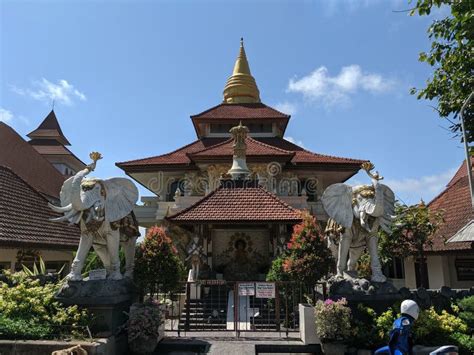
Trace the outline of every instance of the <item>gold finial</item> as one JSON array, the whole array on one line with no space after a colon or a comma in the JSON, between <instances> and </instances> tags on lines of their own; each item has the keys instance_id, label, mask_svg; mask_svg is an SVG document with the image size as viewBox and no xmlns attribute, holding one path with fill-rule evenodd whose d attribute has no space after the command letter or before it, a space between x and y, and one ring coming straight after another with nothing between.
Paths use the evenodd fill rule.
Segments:
<instances>
[{"instance_id":1,"label":"gold finial","mask_svg":"<svg viewBox=\"0 0 474 355\"><path fill-rule=\"evenodd\" d=\"M101 153L97 152L91 152L89 155L89 156L93 161L95 164L98 160L102 159L102 157Z\"/></svg>"},{"instance_id":2,"label":"gold finial","mask_svg":"<svg viewBox=\"0 0 474 355\"><path fill-rule=\"evenodd\" d=\"M381 180L383 179L382 175L381 177L377 171L373 172L371 171L375 168L374 164L369 161L368 161L361 164L361 168L366 171L367 174L372 178L377 180Z\"/></svg>"},{"instance_id":3,"label":"gold finial","mask_svg":"<svg viewBox=\"0 0 474 355\"><path fill-rule=\"evenodd\" d=\"M241 39L239 55L234 65L233 74L229 78L224 89L224 103L256 103L260 102L259 91L255 80L251 74L245 51L242 37Z\"/></svg>"}]
</instances>

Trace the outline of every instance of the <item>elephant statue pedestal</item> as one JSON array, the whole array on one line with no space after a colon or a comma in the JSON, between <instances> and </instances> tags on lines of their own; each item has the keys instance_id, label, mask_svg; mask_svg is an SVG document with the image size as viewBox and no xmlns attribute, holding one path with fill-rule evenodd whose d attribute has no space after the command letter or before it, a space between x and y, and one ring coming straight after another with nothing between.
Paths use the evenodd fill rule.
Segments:
<instances>
[{"instance_id":1,"label":"elephant statue pedestal","mask_svg":"<svg viewBox=\"0 0 474 355\"><path fill-rule=\"evenodd\" d=\"M114 335L115 331L127 321L127 315L123 312L129 312L130 306L139 299L136 287L132 280L126 278L121 280L113 280L109 279L103 280L73 281L67 281L58 292L55 297L59 302L65 305L76 305L89 311L93 317L93 323L89 325L92 335L104 337Z\"/></svg>"},{"instance_id":2,"label":"elephant statue pedestal","mask_svg":"<svg viewBox=\"0 0 474 355\"><path fill-rule=\"evenodd\" d=\"M348 275L344 275L347 277L333 277L328 280L329 292L329 297L332 299L336 299L345 298L351 307L357 307L357 303L362 303L366 306L370 307L377 311L383 311L392 305L397 301L403 299L403 296L391 281L379 282L372 282L364 278L352 278Z\"/></svg>"}]
</instances>

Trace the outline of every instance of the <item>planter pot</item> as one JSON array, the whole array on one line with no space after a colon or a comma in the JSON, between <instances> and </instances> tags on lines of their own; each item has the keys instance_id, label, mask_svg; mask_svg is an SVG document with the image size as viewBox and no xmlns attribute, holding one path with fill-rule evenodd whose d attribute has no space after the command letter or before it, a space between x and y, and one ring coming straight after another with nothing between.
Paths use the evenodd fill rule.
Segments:
<instances>
[{"instance_id":1,"label":"planter pot","mask_svg":"<svg viewBox=\"0 0 474 355\"><path fill-rule=\"evenodd\" d=\"M326 355L344 355L347 349L347 345L342 343L336 342L323 342L322 346L323 352Z\"/></svg>"},{"instance_id":2,"label":"planter pot","mask_svg":"<svg viewBox=\"0 0 474 355\"><path fill-rule=\"evenodd\" d=\"M166 305L155 305L133 304L130 309L129 315L131 320L132 319L147 309L146 308L154 310L159 310L158 314L161 318L161 324L159 325L157 333L152 336L138 334L140 335L132 340L129 340L129 348L133 354L152 354L157 346L164 336L164 317L166 310Z\"/></svg>"},{"instance_id":3,"label":"planter pot","mask_svg":"<svg viewBox=\"0 0 474 355\"><path fill-rule=\"evenodd\" d=\"M156 338L152 339L148 337L140 337L136 339L133 341L129 342L129 347L133 354L152 354L157 346L159 338L158 339L158 335Z\"/></svg>"}]
</instances>

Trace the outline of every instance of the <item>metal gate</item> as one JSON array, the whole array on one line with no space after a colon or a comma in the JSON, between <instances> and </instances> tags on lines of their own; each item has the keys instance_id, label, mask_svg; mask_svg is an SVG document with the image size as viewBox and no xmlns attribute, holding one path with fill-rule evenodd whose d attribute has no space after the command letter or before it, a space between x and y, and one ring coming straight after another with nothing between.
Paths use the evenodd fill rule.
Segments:
<instances>
[{"instance_id":1,"label":"metal gate","mask_svg":"<svg viewBox=\"0 0 474 355\"><path fill-rule=\"evenodd\" d=\"M221 280L201 280L194 282L187 282L182 284L181 291L161 296L161 302L166 304L166 330L175 331L179 334L191 331L202 331L211 332L234 331L238 337L242 332L278 332L287 334L294 331L299 331L299 322L298 303L308 303L308 298L314 302L318 297L314 289L297 282L230 281ZM326 292L325 285L321 284L321 292L324 298Z\"/></svg>"}]
</instances>

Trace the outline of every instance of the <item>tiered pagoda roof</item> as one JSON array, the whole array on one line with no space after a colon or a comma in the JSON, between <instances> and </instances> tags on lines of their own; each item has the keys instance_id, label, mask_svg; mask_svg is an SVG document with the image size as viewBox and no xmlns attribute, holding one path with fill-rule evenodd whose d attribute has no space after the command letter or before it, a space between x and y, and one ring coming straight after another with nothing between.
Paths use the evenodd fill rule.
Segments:
<instances>
[{"instance_id":1,"label":"tiered pagoda roof","mask_svg":"<svg viewBox=\"0 0 474 355\"><path fill-rule=\"evenodd\" d=\"M197 163L232 162L232 141L228 132L230 125L237 125L240 121L250 129L250 137L246 141L248 162L266 162L277 161L285 164L285 168L294 168L305 167L316 170L322 170L326 169L344 171L344 177L348 178L357 172L364 160L338 157L311 152L283 138L290 116L262 103L260 97L260 92L251 73L242 41L239 54L235 63L233 72L227 81L223 94L223 102L198 114L190 116L199 139L170 153L117 163L115 164L129 174L163 170L198 169ZM210 130L212 125L221 125L219 133ZM267 125L265 129L258 132L251 131L255 127Z\"/></svg>"}]
</instances>

